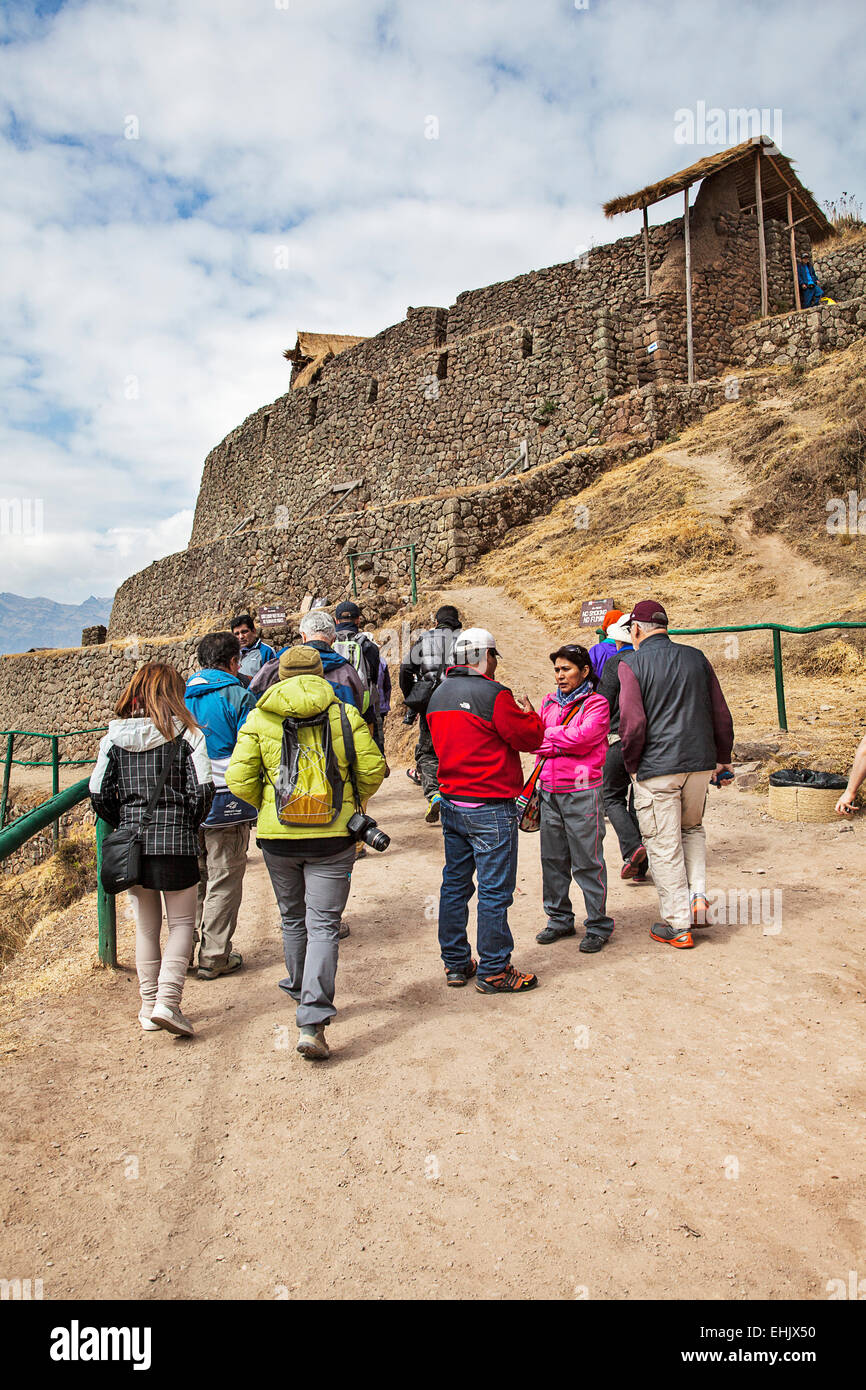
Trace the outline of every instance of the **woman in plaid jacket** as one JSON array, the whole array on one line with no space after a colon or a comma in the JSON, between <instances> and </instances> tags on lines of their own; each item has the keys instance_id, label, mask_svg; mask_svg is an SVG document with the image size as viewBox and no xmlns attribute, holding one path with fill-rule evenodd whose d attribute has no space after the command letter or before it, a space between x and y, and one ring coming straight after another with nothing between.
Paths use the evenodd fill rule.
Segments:
<instances>
[{"instance_id":1,"label":"woman in plaid jacket","mask_svg":"<svg viewBox=\"0 0 866 1390\"><path fill-rule=\"evenodd\" d=\"M197 830L207 814L215 791L204 735L184 703L184 682L175 667L149 662L137 672L121 697L100 748L96 767L90 780L91 801L97 814L115 828L140 828L147 803L169 758L172 766L142 837L142 882L128 890L136 921L136 962L141 997L140 1024L145 1031L164 1030L190 1036L195 1030L179 1008L192 946L200 874L197 855ZM168 931L164 954L160 949L163 895Z\"/></svg>"}]
</instances>

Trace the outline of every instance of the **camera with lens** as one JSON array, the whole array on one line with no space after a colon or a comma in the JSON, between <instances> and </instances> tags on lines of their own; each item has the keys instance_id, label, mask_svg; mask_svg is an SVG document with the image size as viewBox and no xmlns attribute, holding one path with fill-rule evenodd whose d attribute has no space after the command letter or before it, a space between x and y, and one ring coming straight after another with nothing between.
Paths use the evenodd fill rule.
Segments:
<instances>
[{"instance_id":1,"label":"camera with lens","mask_svg":"<svg viewBox=\"0 0 866 1390\"><path fill-rule=\"evenodd\" d=\"M356 811L347 822L347 831L355 841L362 841L371 848L382 853L390 845L390 836L378 828L376 821L361 811Z\"/></svg>"}]
</instances>

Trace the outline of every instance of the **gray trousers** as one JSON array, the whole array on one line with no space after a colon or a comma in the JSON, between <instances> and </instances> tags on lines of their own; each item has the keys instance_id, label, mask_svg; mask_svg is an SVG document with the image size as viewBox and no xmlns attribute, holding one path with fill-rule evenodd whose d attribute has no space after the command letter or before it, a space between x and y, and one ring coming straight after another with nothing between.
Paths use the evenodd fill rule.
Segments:
<instances>
[{"instance_id":1,"label":"gray trousers","mask_svg":"<svg viewBox=\"0 0 866 1390\"><path fill-rule=\"evenodd\" d=\"M299 1027L327 1022L335 1015L334 998L339 946L338 933L343 911L348 899L356 851L355 844L326 858L292 857L273 853L263 848L264 859L270 876L281 918L284 955L288 976L280 985L298 1004L296 1020Z\"/></svg>"},{"instance_id":2,"label":"gray trousers","mask_svg":"<svg viewBox=\"0 0 866 1390\"><path fill-rule=\"evenodd\" d=\"M609 937L614 928L614 921L606 912L607 876L603 853L605 823L601 787L577 791L554 793L540 788L540 827L544 906L550 927L557 932L574 927L574 914L570 899L571 881L576 882L582 891L586 915L584 923L587 934Z\"/></svg>"},{"instance_id":3,"label":"gray trousers","mask_svg":"<svg viewBox=\"0 0 866 1390\"><path fill-rule=\"evenodd\" d=\"M438 773L438 761L426 716L422 711L419 716L419 737L416 745L415 754L416 767L421 780L422 789L425 797L429 800L435 793L439 792Z\"/></svg>"}]
</instances>

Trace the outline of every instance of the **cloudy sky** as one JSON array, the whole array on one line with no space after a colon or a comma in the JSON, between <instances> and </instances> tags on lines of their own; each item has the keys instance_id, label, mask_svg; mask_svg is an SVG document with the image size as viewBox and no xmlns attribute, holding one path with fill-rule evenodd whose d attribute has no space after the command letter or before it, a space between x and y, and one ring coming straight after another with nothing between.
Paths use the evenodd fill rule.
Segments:
<instances>
[{"instance_id":1,"label":"cloudy sky","mask_svg":"<svg viewBox=\"0 0 866 1390\"><path fill-rule=\"evenodd\" d=\"M110 594L125 576L187 542L203 457L243 416L287 390L289 369L280 356L299 328L372 334L403 317L408 304L451 304L458 292L570 258L580 248L638 230L636 216L605 223L599 205L718 148L676 142L678 109L758 107L781 112L780 144L821 201L848 189L864 198L862 115L865 8L859 0L764 0L577 0L92 0L4 0L0 12L0 176L3 244L0 301L0 589L76 603L91 593ZM651 215L660 222L681 211L669 201Z\"/></svg>"}]
</instances>

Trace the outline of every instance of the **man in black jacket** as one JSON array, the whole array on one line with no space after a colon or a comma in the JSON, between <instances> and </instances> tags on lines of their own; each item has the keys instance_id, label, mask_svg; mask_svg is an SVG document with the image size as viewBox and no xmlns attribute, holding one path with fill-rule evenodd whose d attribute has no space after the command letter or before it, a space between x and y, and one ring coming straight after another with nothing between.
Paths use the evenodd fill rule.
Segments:
<instances>
[{"instance_id":1,"label":"man in black jacket","mask_svg":"<svg viewBox=\"0 0 866 1390\"><path fill-rule=\"evenodd\" d=\"M419 736L415 751L416 770L429 808L424 819L429 823L439 822L441 799L438 778L438 759L434 748L426 715L427 705L451 660L457 634L463 629L457 609L450 605L443 605L435 612L435 628L420 633L413 642L408 656L401 664L399 675L400 688L404 698L411 697L420 702L407 707L407 723L409 714L417 711L419 715Z\"/></svg>"},{"instance_id":2,"label":"man in black jacket","mask_svg":"<svg viewBox=\"0 0 866 1390\"><path fill-rule=\"evenodd\" d=\"M706 845L702 819L709 784L723 773L731 773L730 759L733 745L733 721L712 665L700 650L669 640L667 613L657 601L649 600L636 604L627 621L635 647L634 657L617 665L620 688L620 732L624 764L633 781L637 816L659 898L662 919L651 928L652 939L677 947L692 947L691 927L706 924Z\"/></svg>"}]
</instances>

